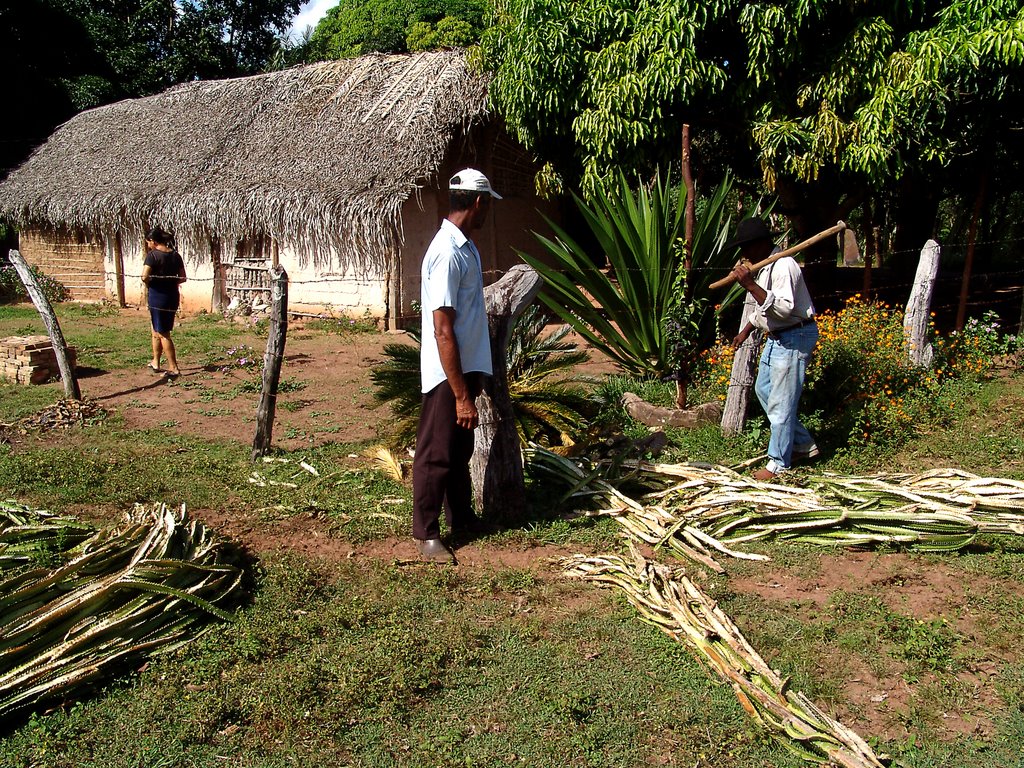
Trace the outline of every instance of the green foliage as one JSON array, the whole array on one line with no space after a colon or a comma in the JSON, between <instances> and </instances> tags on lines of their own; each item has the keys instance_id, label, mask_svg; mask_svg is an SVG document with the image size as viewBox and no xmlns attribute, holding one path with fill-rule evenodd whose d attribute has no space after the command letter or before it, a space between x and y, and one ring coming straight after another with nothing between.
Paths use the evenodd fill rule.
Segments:
<instances>
[{"instance_id":1,"label":"green foliage","mask_svg":"<svg viewBox=\"0 0 1024 768\"><path fill-rule=\"evenodd\" d=\"M371 370L371 380L375 388L374 397L375 402L389 405L394 421L389 427L390 438L396 445L413 445L415 438L421 401L420 346L420 335L409 331L408 335L414 343L390 343L384 347L384 361Z\"/></svg>"},{"instance_id":2,"label":"green foliage","mask_svg":"<svg viewBox=\"0 0 1024 768\"><path fill-rule=\"evenodd\" d=\"M595 185L592 204L576 196L576 203L599 248L598 254L588 252L563 229L552 223L555 239L536 235L554 265L522 251L519 255L542 276L546 284L540 299L557 315L625 371L640 377L662 377L675 372L700 338L713 336L713 317L705 296L699 294L711 280L712 268L724 258L720 248L729 226L724 204L731 184L727 179L708 200L694 233L692 280L696 301L686 298L678 282L682 257L682 234L686 192L682 184L675 190L657 173L649 185L640 185L634 193L624 172L612 181ZM594 267L602 255L608 260L608 273ZM682 306L675 319L671 315L677 306Z\"/></svg>"},{"instance_id":3,"label":"green foliage","mask_svg":"<svg viewBox=\"0 0 1024 768\"><path fill-rule=\"evenodd\" d=\"M406 39L407 49L412 52L445 48L468 47L476 41L478 35L469 22L447 16L434 25L421 21L415 22L410 26Z\"/></svg>"},{"instance_id":4,"label":"green foliage","mask_svg":"<svg viewBox=\"0 0 1024 768\"><path fill-rule=\"evenodd\" d=\"M310 40L308 56L315 60L347 58L373 52L392 53L467 46L475 42L481 34L487 9L487 0L458 0L451 2L436 0L341 0L317 25Z\"/></svg>"},{"instance_id":5,"label":"green foliage","mask_svg":"<svg viewBox=\"0 0 1024 768\"><path fill-rule=\"evenodd\" d=\"M1021 97L1024 54L1024 13L1018 0L941 0L925 3L861 4L844 0L681 3L677 0L550 2L497 0L494 23L480 42L486 66L494 72L491 99L519 140L574 185L581 180L585 191L617 169L649 170L677 155L682 124L693 126L697 161L713 171L724 161L746 182L761 181L781 194L807 236L847 215L861 196L876 199L876 222L888 215L910 216L897 206L901 195L941 196L947 183L951 197L963 194L963 174L1003 174L1006 190L1020 190L1018 134L1024 122Z\"/></svg>"},{"instance_id":6,"label":"green foliage","mask_svg":"<svg viewBox=\"0 0 1024 768\"><path fill-rule=\"evenodd\" d=\"M517 319L511 332L507 352L508 384L518 431L522 442L533 441L546 445L569 444L580 438L587 428L585 415L590 409L586 390L568 374L570 369L588 359L587 354L564 339L569 329L564 326L544 336L545 318L535 305L531 305ZM376 387L374 398L376 402L389 404L395 419L389 430L391 440L401 446L414 444L421 400L419 334L409 334L415 344L396 343L384 346L385 361L371 370L371 380Z\"/></svg>"},{"instance_id":7,"label":"green foliage","mask_svg":"<svg viewBox=\"0 0 1024 768\"><path fill-rule=\"evenodd\" d=\"M522 143L567 173L571 184L581 177L588 194L596 180L614 169L652 170L670 146L676 155L682 114L698 113L709 97L722 92L729 77L721 57L696 45L702 33L717 29L732 2L713 2L682 11L677 0L646 0L636 3L611 3L604 1L536 3L531 0L498 0L494 23L481 40L486 67L495 72L490 92L495 105Z\"/></svg>"},{"instance_id":8,"label":"green foliage","mask_svg":"<svg viewBox=\"0 0 1024 768\"><path fill-rule=\"evenodd\" d=\"M0 271L0 303L9 302L19 302L29 300L29 295L19 275L13 266L1 266ZM29 270L36 280L43 293L51 304L67 301L71 295L70 291L58 280L48 276L35 266L30 266Z\"/></svg>"},{"instance_id":9,"label":"green foliage","mask_svg":"<svg viewBox=\"0 0 1024 768\"><path fill-rule=\"evenodd\" d=\"M509 390L520 439L525 444L531 442L546 446L570 445L581 439L587 431L587 417L593 409L586 383L570 373L571 369L589 360L589 354L565 339L571 329L569 325L563 325L544 335L547 319L536 305L530 305L517 320L510 335L507 358Z\"/></svg>"}]
</instances>

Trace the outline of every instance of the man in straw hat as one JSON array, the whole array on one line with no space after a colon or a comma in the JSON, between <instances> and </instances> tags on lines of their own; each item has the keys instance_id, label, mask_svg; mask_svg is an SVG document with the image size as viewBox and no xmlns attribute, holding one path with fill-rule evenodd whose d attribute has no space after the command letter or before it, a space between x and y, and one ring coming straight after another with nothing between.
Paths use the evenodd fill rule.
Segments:
<instances>
[{"instance_id":1,"label":"man in straw hat","mask_svg":"<svg viewBox=\"0 0 1024 768\"><path fill-rule=\"evenodd\" d=\"M422 414L418 427L413 473L413 534L421 557L434 562L453 562L453 555L440 538L439 518L443 505L449 528L456 534L482 528L471 506L472 491L469 467L478 415L475 400L482 390L484 376L492 373L491 357L480 254L468 235L483 225L493 199L501 199L482 172L468 167L452 176L449 183L449 213L425 253L421 270L422 336L421 367Z\"/></svg>"},{"instance_id":2,"label":"man in straw hat","mask_svg":"<svg viewBox=\"0 0 1024 768\"><path fill-rule=\"evenodd\" d=\"M798 408L805 377L805 371L818 337L814 307L798 263L791 256L784 257L762 269L756 276L752 274L749 265L763 260L776 250L773 234L761 218L750 218L740 222L735 236L722 247L727 250L740 248L740 261L730 274L747 292L744 316L748 319L732 344L738 348L755 328L765 331L767 338L761 357L754 390L771 424L767 466L754 472L754 479L768 482L791 467L793 460L817 458L819 450L813 438L798 417Z\"/></svg>"}]
</instances>

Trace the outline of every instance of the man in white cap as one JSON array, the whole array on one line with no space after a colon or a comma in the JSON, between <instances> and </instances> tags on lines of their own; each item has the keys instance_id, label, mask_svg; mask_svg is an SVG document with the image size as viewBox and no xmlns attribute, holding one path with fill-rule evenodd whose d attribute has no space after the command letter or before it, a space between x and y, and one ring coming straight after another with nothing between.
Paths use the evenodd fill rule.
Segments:
<instances>
[{"instance_id":1,"label":"man in white cap","mask_svg":"<svg viewBox=\"0 0 1024 768\"><path fill-rule=\"evenodd\" d=\"M413 534L421 557L435 562L453 562L453 555L440 538L439 518L443 506L452 533L479 531L481 525L472 508L472 492L469 468L478 416L474 398L482 391L483 377L492 373L491 357L480 254L468 235L483 225L493 199L501 199L482 172L468 167L452 176L449 183L449 212L424 255L421 271L422 340L421 351L421 389L423 396L413 469Z\"/></svg>"}]
</instances>

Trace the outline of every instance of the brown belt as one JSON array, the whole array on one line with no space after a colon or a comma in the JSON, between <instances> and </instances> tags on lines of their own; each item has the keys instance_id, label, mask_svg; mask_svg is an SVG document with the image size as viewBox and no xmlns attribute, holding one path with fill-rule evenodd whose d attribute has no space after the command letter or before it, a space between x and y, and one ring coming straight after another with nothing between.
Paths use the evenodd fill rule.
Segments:
<instances>
[{"instance_id":1,"label":"brown belt","mask_svg":"<svg viewBox=\"0 0 1024 768\"><path fill-rule=\"evenodd\" d=\"M777 339L779 334L783 332L803 327L807 325L816 323L816 317L812 316L801 321L782 328L777 329L768 332L768 338Z\"/></svg>"}]
</instances>

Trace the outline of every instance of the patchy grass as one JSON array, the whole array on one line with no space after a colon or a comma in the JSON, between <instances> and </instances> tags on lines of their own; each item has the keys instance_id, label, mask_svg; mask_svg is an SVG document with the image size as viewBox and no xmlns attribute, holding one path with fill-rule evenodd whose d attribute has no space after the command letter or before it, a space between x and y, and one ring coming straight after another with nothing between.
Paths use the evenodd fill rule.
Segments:
<instances>
[{"instance_id":1,"label":"patchy grass","mask_svg":"<svg viewBox=\"0 0 1024 768\"><path fill-rule=\"evenodd\" d=\"M243 612L237 625L216 628L195 644L146 668L138 677L76 707L27 722L0 746L0 762L13 767L28 766L259 765L446 766L518 764L536 766L716 765L725 768L785 768L799 764L756 731L726 686L715 684L678 644L637 621L633 611L605 593L553 577L364 563L326 568L294 557L267 561L255 603Z\"/></svg>"},{"instance_id":2,"label":"patchy grass","mask_svg":"<svg viewBox=\"0 0 1024 768\"><path fill-rule=\"evenodd\" d=\"M143 365L151 353L151 327L148 313L144 308L132 315L106 305L65 303L54 306L66 343L77 349L79 367L108 370ZM173 335L178 354L183 359L207 359L219 357L226 345L241 339L255 339L252 333L213 314L202 313L181 319L176 323ZM47 331L37 311L29 304L0 306L0 338L15 335L45 335Z\"/></svg>"}]
</instances>

